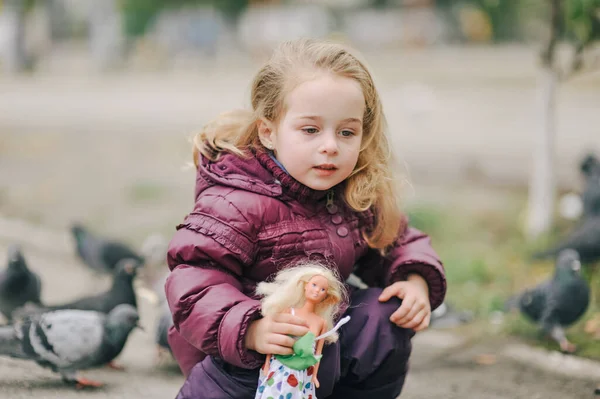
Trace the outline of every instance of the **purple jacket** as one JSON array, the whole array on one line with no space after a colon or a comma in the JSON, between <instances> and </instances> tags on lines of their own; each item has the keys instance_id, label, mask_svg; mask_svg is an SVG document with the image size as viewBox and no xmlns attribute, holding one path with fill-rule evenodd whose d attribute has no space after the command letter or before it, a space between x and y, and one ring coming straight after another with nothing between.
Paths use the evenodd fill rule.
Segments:
<instances>
[{"instance_id":1,"label":"purple jacket","mask_svg":"<svg viewBox=\"0 0 600 399\"><path fill-rule=\"evenodd\" d=\"M264 360L263 356L244 347L244 337L250 322L260 317L260 304L254 295L255 284L266 279L283 266L302 259L313 258L335 266L344 280L353 272L371 286L386 286L393 282L405 279L409 273L418 273L428 281L432 310L440 305L444 299L446 288L443 266L431 246L428 236L407 226L385 258L369 247L360 232L373 224L372 212L357 213L348 208L335 188L330 193L315 191L301 184L280 168L268 154L260 152L246 159L224 153L216 163L202 158L197 173L194 209L177 228L168 252L168 263L171 270L165 288L174 323L169 335L171 348L185 375L206 355L217 356L233 365L246 368L259 367ZM326 207L326 202L333 200L334 206Z\"/></svg>"}]
</instances>

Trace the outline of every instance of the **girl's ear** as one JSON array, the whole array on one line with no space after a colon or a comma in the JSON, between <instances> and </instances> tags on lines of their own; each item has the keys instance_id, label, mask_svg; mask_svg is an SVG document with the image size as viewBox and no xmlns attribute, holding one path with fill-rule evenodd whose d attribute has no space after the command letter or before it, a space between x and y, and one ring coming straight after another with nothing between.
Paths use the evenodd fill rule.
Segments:
<instances>
[{"instance_id":1,"label":"girl's ear","mask_svg":"<svg viewBox=\"0 0 600 399\"><path fill-rule=\"evenodd\" d=\"M274 124L270 121L269 121L264 118L260 118L257 122L258 133L261 144L269 150L273 150L275 147L275 128Z\"/></svg>"}]
</instances>

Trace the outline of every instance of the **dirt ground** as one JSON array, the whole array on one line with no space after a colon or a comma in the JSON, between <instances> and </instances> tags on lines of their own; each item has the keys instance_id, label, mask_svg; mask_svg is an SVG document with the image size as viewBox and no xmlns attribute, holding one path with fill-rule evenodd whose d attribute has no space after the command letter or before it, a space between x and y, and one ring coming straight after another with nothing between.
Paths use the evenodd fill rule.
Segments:
<instances>
[{"instance_id":1,"label":"dirt ground","mask_svg":"<svg viewBox=\"0 0 600 399\"><path fill-rule=\"evenodd\" d=\"M137 247L149 233L160 232L168 236L192 206L193 172L185 166L190 160L188 135L217 113L245 105L249 84L256 62L243 59L218 59L191 68L163 71L137 70L102 76L87 73L82 65L63 69L57 57L57 65L42 74L13 79L0 76L0 215L12 222L0 222L0 260L4 257L7 244L21 242L33 267L42 274L46 301L68 299L103 287L108 282L95 279L74 259L65 231L70 222L80 220L100 232L124 239ZM480 194L470 201L497 201L497 193L488 187L502 185L523 186L527 180L536 115L535 63L533 49L512 47L493 49L442 49L381 55L367 55L379 84L395 146L413 183L413 199L437 199L458 195L457 188L469 187ZM437 397L474 399L591 398L596 381L545 371L500 355L494 365L480 366L472 360L479 353L499 353L510 343L501 339L478 340L463 346L432 344L425 334L416 337L412 368L402 398L412 399ZM183 380L176 367L155 365L152 331L156 311L153 305L141 299L142 321L151 332L134 332L119 361L128 371L92 370L85 375L106 382L106 387L94 392L73 392L50 372L29 363L0 358L0 398L173 398ZM588 150L600 150L599 118L600 80L596 75L569 83L562 88L558 103L557 159L561 184L569 189L578 187L577 161Z\"/></svg>"}]
</instances>

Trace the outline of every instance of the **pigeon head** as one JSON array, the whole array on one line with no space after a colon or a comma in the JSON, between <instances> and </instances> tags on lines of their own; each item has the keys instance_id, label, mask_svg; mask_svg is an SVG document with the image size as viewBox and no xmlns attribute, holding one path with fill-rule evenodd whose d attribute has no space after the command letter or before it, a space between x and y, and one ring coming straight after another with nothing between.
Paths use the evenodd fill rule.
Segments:
<instances>
[{"instance_id":1,"label":"pigeon head","mask_svg":"<svg viewBox=\"0 0 600 399\"><path fill-rule=\"evenodd\" d=\"M582 161L580 165L581 170L584 175L588 176L594 173L600 174L600 161L596 158L594 154L588 154Z\"/></svg>"},{"instance_id":2,"label":"pigeon head","mask_svg":"<svg viewBox=\"0 0 600 399\"><path fill-rule=\"evenodd\" d=\"M22 270L27 269L26 263L20 247L19 245L13 244L8 249L8 266L9 270Z\"/></svg>"},{"instance_id":3,"label":"pigeon head","mask_svg":"<svg viewBox=\"0 0 600 399\"><path fill-rule=\"evenodd\" d=\"M127 304L120 304L110 311L108 315L108 324L116 324L128 327L130 332L134 328L139 326L139 315L137 310L134 306Z\"/></svg>"},{"instance_id":4,"label":"pigeon head","mask_svg":"<svg viewBox=\"0 0 600 399\"><path fill-rule=\"evenodd\" d=\"M115 268L116 272L116 276L131 278L136 277L137 271L142 265L138 259L130 258L125 258L118 261Z\"/></svg>"},{"instance_id":5,"label":"pigeon head","mask_svg":"<svg viewBox=\"0 0 600 399\"><path fill-rule=\"evenodd\" d=\"M570 249L565 249L559 253L556 263L556 273L562 275L581 275L581 266L580 257L577 251Z\"/></svg>"},{"instance_id":6,"label":"pigeon head","mask_svg":"<svg viewBox=\"0 0 600 399\"><path fill-rule=\"evenodd\" d=\"M106 325L110 338L116 343L124 344L132 330L136 328L144 329L139 324L139 314L134 306L127 304L120 304L113 309L107 316Z\"/></svg>"},{"instance_id":7,"label":"pigeon head","mask_svg":"<svg viewBox=\"0 0 600 399\"><path fill-rule=\"evenodd\" d=\"M82 225L78 223L75 223L71 225L70 229L72 234L75 239L79 241L80 240L87 234L87 230Z\"/></svg>"}]
</instances>

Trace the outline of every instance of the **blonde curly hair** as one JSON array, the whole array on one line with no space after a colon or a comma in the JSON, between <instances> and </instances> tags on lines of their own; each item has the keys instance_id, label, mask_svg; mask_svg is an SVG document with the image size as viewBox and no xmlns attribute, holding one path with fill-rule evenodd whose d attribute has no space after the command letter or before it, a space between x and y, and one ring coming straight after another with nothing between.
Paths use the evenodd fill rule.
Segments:
<instances>
[{"instance_id":1,"label":"blonde curly hair","mask_svg":"<svg viewBox=\"0 0 600 399\"><path fill-rule=\"evenodd\" d=\"M394 163L389 141L386 132L386 124L381 102L372 77L365 65L348 49L342 45L320 40L304 39L281 43L270 59L260 70L253 81L251 93L252 111L237 110L219 116L194 137L193 161L198 166L200 154L214 162L223 151L247 157L252 150L264 149L258 138L257 121L262 118L277 123L285 113L285 96L298 85L321 71L352 79L359 83L365 100L365 110L363 120L363 135L358 161L352 173L346 180L344 196L345 202L355 211L375 210L376 222L371 230L362 232L370 247L384 249L394 242L402 226L402 216L398 202L399 190L394 175Z\"/></svg>"}]
</instances>

